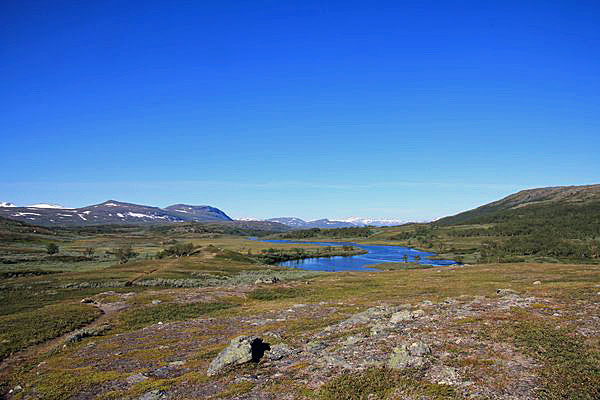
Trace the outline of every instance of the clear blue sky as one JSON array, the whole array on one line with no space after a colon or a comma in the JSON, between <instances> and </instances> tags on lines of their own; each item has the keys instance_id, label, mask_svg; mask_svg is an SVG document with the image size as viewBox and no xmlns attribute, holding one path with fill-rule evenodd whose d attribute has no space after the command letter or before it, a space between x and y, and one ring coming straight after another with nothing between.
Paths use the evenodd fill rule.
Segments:
<instances>
[{"instance_id":1,"label":"clear blue sky","mask_svg":"<svg viewBox=\"0 0 600 400\"><path fill-rule=\"evenodd\" d=\"M18 1L4 1L0 6L0 200L24 204L47 201L76 207L112 199L161 206L179 202L215 205L235 217L295 216L310 218L357 215L408 218L431 218L468 209L528 187L600 183L600 1L591 1L281 1Z\"/></svg>"}]
</instances>

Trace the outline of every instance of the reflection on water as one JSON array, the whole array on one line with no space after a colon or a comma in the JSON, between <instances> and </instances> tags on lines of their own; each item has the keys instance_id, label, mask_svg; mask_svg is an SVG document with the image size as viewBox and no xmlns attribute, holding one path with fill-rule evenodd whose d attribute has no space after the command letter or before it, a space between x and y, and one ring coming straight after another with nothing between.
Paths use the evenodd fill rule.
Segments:
<instances>
[{"instance_id":1,"label":"reflection on water","mask_svg":"<svg viewBox=\"0 0 600 400\"><path fill-rule=\"evenodd\" d=\"M345 257L341 256L312 258L282 262L277 265L306 270L331 271L362 270L377 271L374 269L365 267L369 265L387 262L404 262L404 254L408 257L408 262L417 262L424 265L444 266L457 264L451 260L431 260L426 257L435 256L435 253L425 252L406 247L398 246L366 245L347 242L304 242L285 240L265 240L264 242L302 244L315 244L325 246L333 246L350 245L369 251L365 254ZM421 257L419 261L415 258L417 256Z\"/></svg>"}]
</instances>

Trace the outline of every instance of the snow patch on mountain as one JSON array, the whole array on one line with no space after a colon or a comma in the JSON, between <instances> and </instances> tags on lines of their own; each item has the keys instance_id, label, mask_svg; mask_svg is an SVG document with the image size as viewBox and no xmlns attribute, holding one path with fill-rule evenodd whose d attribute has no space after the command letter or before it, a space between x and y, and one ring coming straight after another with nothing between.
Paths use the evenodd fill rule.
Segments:
<instances>
[{"instance_id":1,"label":"snow patch on mountain","mask_svg":"<svg viewBox=\"0 0 600 400\"><path fill-rule=\"evenodd\" d=\"M391 226L400 225L411 221L406 220L394 219L387 218L367 217L361 217L354 216L338 220L342 222L347 222L357 226L365 226L369 225L376 226Z\"/></svg>"},{"instance_id":2,"label":"snow patch on mountain","mask_svg":"<svg viewBox=\"0 0 600 400\"><path fill-rule=\"evenodd\" d=\"M66 209L69 207L65 207L61 205L44 203L39 203L41 204L35 204L27 206L27 208L37 208L56 209Z\"/></svg>"}]
</instances>

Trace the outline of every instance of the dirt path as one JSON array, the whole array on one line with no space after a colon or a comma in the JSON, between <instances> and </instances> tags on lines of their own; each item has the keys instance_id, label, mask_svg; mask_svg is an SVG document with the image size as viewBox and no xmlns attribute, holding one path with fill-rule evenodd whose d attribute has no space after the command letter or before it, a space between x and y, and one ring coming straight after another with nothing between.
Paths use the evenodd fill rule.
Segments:
<instances>
[{"instance_id":1,"label":"dirt path","mask_svg":"<svg viewBox=\"0 0 600 400\"><path fill-rule=\"evenodd\" d=\"M99 317L90 323L72 331L66 333L53 339L34 345L28 347L8 357L0 363L0 378L6 377L13 372L16 367L26 365L42 355L57 350L63 346L67 338L80 329L97 327L110 321L113 315L126 308L128 305L117 305L113 303L109 304L92 304L103 312Z\"/></svg>"}]
</instances>

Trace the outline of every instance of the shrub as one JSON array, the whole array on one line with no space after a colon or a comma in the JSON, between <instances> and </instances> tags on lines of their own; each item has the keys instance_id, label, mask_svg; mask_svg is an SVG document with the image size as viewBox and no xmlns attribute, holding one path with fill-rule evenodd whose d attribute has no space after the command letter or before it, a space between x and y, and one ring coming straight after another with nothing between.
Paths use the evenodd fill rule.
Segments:
<instances>
[{"instance_id":1,"label":"shrub","mask_svg":"<svg viewBox=\"0 0 600 400\"><path fill-rule=\"evenodd\" d=\"M123 264L127 263L130 258L135 258L138 254L134 252L131 246L127 245L120 248L115 249L113 250L113 254L114 254L121 264Z\"/></svg>"},{"instance_id":2,"label":"shrub","mask_svg":"<svg viewBox=\"0 0 600 400\"><path fill-rule=\"evenodd\" d=\"M49 243L46 247L47 254L52 255L56 254L59 252L59 248L57 244L53 243Z\"/></svg>"}]
</instances>

